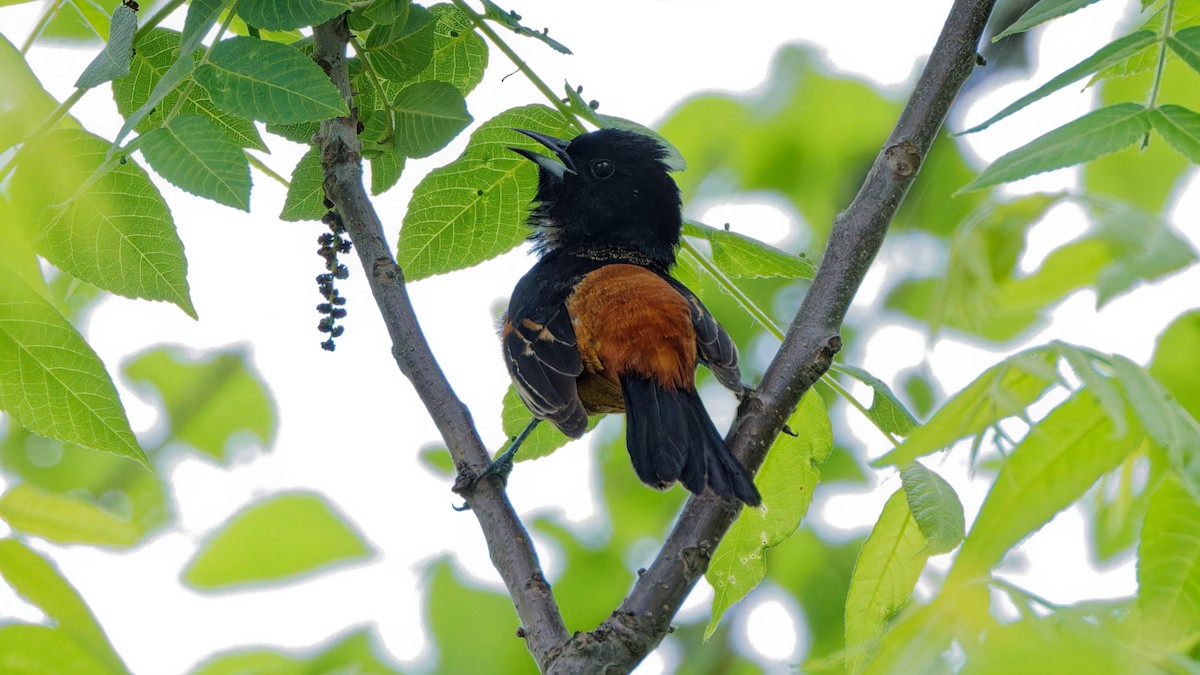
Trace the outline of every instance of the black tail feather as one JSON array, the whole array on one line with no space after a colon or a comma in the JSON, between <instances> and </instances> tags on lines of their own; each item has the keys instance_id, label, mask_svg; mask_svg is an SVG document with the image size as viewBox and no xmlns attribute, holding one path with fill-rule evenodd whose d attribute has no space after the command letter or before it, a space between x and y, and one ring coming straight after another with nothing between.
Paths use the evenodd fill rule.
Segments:
<instances>
[{"instance_id":1,"label":"black tail feather","mask_svg":"<svg viewBox=\"0 0 1200 675\"><path fill-rule=\"evenodd\" d=\"M716 495L730 499L735 498L751 506L760 505L761 498L750 476L729 450L713 424L696 392L679 389L668 390L649 380L622 377L621 382L627 417L627 445L636 473L642 481L652 486L664 488L679 480L689 491L699 494L707 485Z\"/></svg>"}]
</instances>

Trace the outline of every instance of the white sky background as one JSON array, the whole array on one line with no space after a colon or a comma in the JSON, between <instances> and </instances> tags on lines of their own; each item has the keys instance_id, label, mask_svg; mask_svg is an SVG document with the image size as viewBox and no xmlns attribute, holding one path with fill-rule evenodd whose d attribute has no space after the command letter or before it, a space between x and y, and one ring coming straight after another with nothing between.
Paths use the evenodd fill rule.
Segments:
<instances>
[{"instance_id":1,"label":"white sky background","mask_svg":"<svg viewBox=\"0 0 1200 675\"><path fill-rule=\"evenodd\" d=\"M441 441L407 381L401 376L355 257L342 291L349 301L345 332L332 355L319 349L316 239L323 225L277 221L285 193L278 184L255 171L251 215L182 193L157 177L187 249L192 295L201 320L194 323L175 306L110 298L85 325L86 336L114 374L129 356L165 342L202 350L247 343L281 413L278 440L270 454L246 451L231 472L194 458L161 469L175 487L179 522L146 545L128 553L34 544L52 555L92 607L134 673L183 673L212 651L242 645L311 646L362 622L375 622L387 648L409 666L427 656L419 573L428 560L452 552L472 577L498 585L474 516L453 512L449 484L416 464L418 447ZM570 3L541 0L511 4L530 27L550 26L550 35L576 52L571 58L509 33L501 34L553 88L568 79L606 112L653 124L689 95L701 91L752 92L764 82L775 50L792 41L816 46L834 71L863 76L901 96L936 37L951 2L875 0L851 2L636 2ZM181 588L177 576L204 537L249 502L288 489L315 489L333 501L379 551L372 562L278 588L205 596ZM531 262L522 249L469 270L419 282L409 287L423 330L452 385L470 409L486 443L500 446L499 401L508 383L495 333L496 308ZM1200 304L1197 268L1115 300L1097 315L1092 291L1076 292L1056 309L1054 325L1029 339L1034 345L1055 337L1147 361L1157 333L1186 305ZM1136 590L1132 560L1098 572L1087 562L1082 515L1073 508L1021 547L1028 564L1006 576L1056 602L1127 595ZM1038 58L1033 81L995 87L952 116L952 129L975 123L1108 42L1131 3L1107 0L1037 32ZM542 461L517 465L509 495L522 514L558 512L584 529L595 512L587 438ZM895 373L928 358L945 391L957 391L1003 353L945 338L928 346L917 329L897 325L874 335L861 365L896 386ZM1086 111L1092 98L1071 87L969 141L983 163ZM519 75L503 55L493 50L485 79L467 102L476 121L543 98ZM850 534L866 531L899 481L891 471L878 473L879 484L815 502L823 519ZM764 611L746 622L775 670L801 656L793 630L784 622L770 592L757 599ZM29 57L44 85L61 101L95 51L35 47ZM458 156L467 135L428 160L410 161L398 188L376 202L393 246L412 187L425 172ZM785 235L779 211L752 205L710 213L711 222L733 221L748 233L771 241ZM1068 206L1036 228L1023 267L1031 270L1051 246L1078 232L1081 219ZM107 85L88 93L72 112L94 133L112 138L120 125ZM969 480L962 451L930 464L954 483L972 519L986 490L986 482ZM880 308L889 262L905 252L887 247L856 300L856 313ZM19 45L43 7L40 3L0 9L4 35ZM1172 216L1195 246L1200 193L1192 184ZM303 148L265 134L274 152L263 161L287 176ZM153 429L157 412L117 380L138 433ZM1078 172L1068 169L1021 182L1013 192L1072 188ZM0 618L38 619L39 613L0 586ZM865 421L847 417L877 457L885 443ZM669 646L642 668L655 673L673 659ZM710 593L703 583L690 605L705 615ZM550 548L539 548L553 578L558 567Z\"/></svg>"}]
</instances>

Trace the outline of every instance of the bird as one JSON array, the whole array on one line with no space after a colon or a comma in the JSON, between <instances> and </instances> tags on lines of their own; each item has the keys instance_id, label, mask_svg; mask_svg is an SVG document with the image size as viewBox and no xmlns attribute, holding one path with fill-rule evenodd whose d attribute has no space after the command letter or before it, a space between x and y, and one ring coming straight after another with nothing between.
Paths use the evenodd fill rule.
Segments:
<instances>
[{"instance_id":1,"label":"bird","mask_svg":"<svg viewBox=\"0 0 1200 675\"><path fill-rule=\"evenodd\" d=\"M669 174L667 146L653 137L625 129L605 128L563 140L538 132L514 128L552 151L553 157L520 147L509 148L538 166L538 184L528 220L537 261L515 286L500 328L505 363L520 397L534 417L527 427L483 473L501 473L506 478L518 447L541 421L548 421L570 438L579 438L586 430L589 414L623 412L626 416L626 445L636 474L646 484L662 490L677 482L696 495L708 489L719 497L758 507L762 500L750 474L728 448L696 392L695 375L698 364L707 366L721 383L742 397L749 389L741 381L736 344L694 293L670 275L682 234L681 192Z\"/></svg>"}]
</instances>

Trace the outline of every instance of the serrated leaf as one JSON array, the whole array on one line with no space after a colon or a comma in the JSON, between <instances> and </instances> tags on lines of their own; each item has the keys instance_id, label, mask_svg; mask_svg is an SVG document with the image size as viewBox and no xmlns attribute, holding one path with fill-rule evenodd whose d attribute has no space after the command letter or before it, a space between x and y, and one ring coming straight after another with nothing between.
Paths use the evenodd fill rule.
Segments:
<instances>
[{"instance_id":1,"label":"serrated leaf","mask_svg":"<svg viewBox=\"0 0 1200 675\"><path fill-rule=\"evenodd\" d=\"M96 661L63 630L40 625L10 623L0 627L0 671L9 675L47 675L65 673L73 675L112 675L112 669Z\"/></svg>"},{"instance_id":2,"label":"serrated leaf","mask_svg":"<svg viewBox=\"0 0 1200 675\"><path fill-rule=\"evenodd\" d=\"M17 593L38 607L57 624L57 629L69 637L93 659L104 666L108 672L124 673L128 671L115 651L96 619L77 591L61 574L50 561L18 541L6 538L0 540L0 574Z\"/></svg>"},{"instance_id":3,"label":"serrated leaf","mask_svg":"<svg viewBox=\"0 0 1200 675\"><path fill-rule=\"evenodd\" d=\"M467 111L465 99L453 85L437 81L426 81L412 84L401 90L392 101L396 127L395 146L396 151L408 157L418 158L428 156L441 149L458 135L473 119Z\"/></svg>"},{"instance_id":4,"label":"serrated leaf","mask_svg":"<svg viewBox=\"0 0 1200 675\"><path fill-rule=\"evenodd\" d=\"M706 239L712 246L713 263L725 274L734 278L763 278L774 277L811 279L816 269L808 259L782 250L737 233L688 221L684 225L684 235Z\"/></svg>"},{"instance_id":5,"label":"serrated leaf","mask_svg":"<svg viewBox=\"0 0 1200 675\"><path fill-rule=\"evenodd\" d=\"M1008 36L1026 31L1042 23L1068 14L1094 3L1099 0L1042 0L1031 7L1016 21L1002 32L993 38L993 42Z\"/></svg>"},{"instance_id":6,"label":"serrated leaf","mask_svg":"<svg viewBox=\"0 0 1200 675\"><path fill-rule=\"evenodd\" d=\"M485 18L492 20L508 28L519 35L533 38L541 41L556 51L566 55L573 54L570 49L548 36L548 30L537 31L526 27L520 23L520 17L514 12L504 10L490 0L482 0L485 10Z\"/></svg>"},{"instance_id":7,"label":"serrated leaf","mask_svg":"<svg viewBox=\"0 0 1200 675\"><path fill-rule=\"evenodd\" d=\"M285 221L320 220L328 210L324 203L324 177L319 150L313 146L301 158L294 169L287 192L283 209L279 217Z\"/></svg>"},{"instance_id":8,"label":"serrated leaf","mask_svg":"<svg viewBox=\"0 0 1200 675\"><path fill-rule=\"evenodd\" d=\"M711 619L705 631L706 639L712 635L725 612L760 583L766 572L766 551L786 541L798 528L811 503L820 475L817 465L827 459L832 450L832 430L828 414L819 395L809 391L787 423L798 435L779 434L754 481L763 497L763 508L744 508L714 552L705 576L714 590Z\"/></svg>"},{"instance_id":9,"label":"serrated leaf","mask_svg":"<svg viewBox=\"0 0 1200 675\"><path fill-rule=\"evenodd\" d=\"M836 363L830 367L835 372L843 373L871 387L873 394L872 404L867 411L868 417L887 432L901 436L906 436L919 424L886 383L862 369L844 364Z\"/></svg>"},{"instance_id":10,"label":"serrated leaf","mask_svg":"<svg viewBox=\"0 0 1200 675\"><path fill-rule=\"evenodd\" d=\"M376 196L382 194L396 185L400 178L405 167L405 157L392 152L386 152L370 158L371 176L371 195Z\"/></svg>"},{"instance_id":11,"label":"serrated leaf","mask_svg":"<svg viewBox=\"0 0 1200 675\"><path fill-rule=\"evenodd\" d=\"M13 194L19 196L27 213L39 254L67 273L124 297L171 301L195 319L186 277L187 263L168 206L143 169L127 158L120 162L105 162L110 143L83 131L59 130L48 135L37 144L35 152L25 152L13 179Z\"/></svg>"},{"instance_id":12,"label":"serrated leaf","mask_svg":"<svg viewBox=\"0 0 1200 675\"><path fill-rule=\"evenodd\" d=\"M867 661L867 646L881 634L888 621L902 609L912 592L927 561L926 542L909 509L905 491L901 489L893 493L886 503L871 533L863 544L852 574L845 607L845 640L847 670L853 674L861 673Z\"/></svg>"},{"instance_id":13,"label":"serrated leaf","mask_svg":"<svg viewBox=\"0 0 1200 675\"><path fill-rule=\"evenodd\" d=\"M62 544L74 543L125 548L136 544L141 533L136 524L94 504L79 498L47 491L28 484L19 484L0 495L0 516L14 530Z\"/></svg>"},{"instance_id":14,"label":"serrated leaf","mask_svg":"<svg viewBox=\"0 0 1200 675\"><path fill-rule=\"evenodd\" d=\"M237 5L237 12L248 24L257 28L273 30L286 30L318 25L349 10L351 4L346 0L240 0Z\"/></svg>"},{"instance_id":15,"label":"serrated leaf","mask_svg":"<svg viewBox=\"0 0 1200 675\"><path fill-rule=\"evenodd\" d=\"M1167 44L1189 67L1200 73L1200 26L1190 26L1179 30L1167 38Z\"/></svg>"},{"instance_id":16,"label":"serrated leaf","mask_svg":"<svg viewBox=\"0 0 1200 675\"><path fill-rule=\"evenodd\" d=\"M1142 443L1144 435L1139 425L1132 425L1124 436L1117 436L1113 423L1094 396L1086 389L1081 389L1035 424L1012 451L996 479L959 553L945 585L954 586L951 578L959 582L985 574L1013 546L1046 523L1057 513L1082 496L1099 477L1115 468Z\"/></svg>"},{"instance_id":17,"label":"serrated leaf","mask_svg":"<svg viewBox=\"0 0 1200 675\"><path fill-rule=\"evenodd\" d=\"M136 12L123 4L117 6L113 13L110 26L109 38L101 52L85 69L73 85L80 89L88 89L128 74L133 50L133 42L138 23Z\"/></svg>"},{"instance_id":18,"label":"serrated leaf","mask_svg":"<svg viewBox=\"0 0 1200 675\"><path fill-rule=\"evenodd\" d=\"M403 17L397 17L396 23L390 26L379 26L372 30L366 41L365 57L380 76L389 81L398 84L408 82L426 69L433 59L436 24L436 18L425 8L413 5Z\"/></svg>"},{"instance_id":19,"label":"serrated leaf","mask_svg":"<svg viewBox=\"0 0 1200 675\"><path fill-rule=\"evenodd\" d=\"M224 133L204 117L193 114L176 116L165 126L150 131L142 136L139 148L150 165L169 182L190 193L249 212L250 174L248 161L240 148L230 141Z\"/></svg>"},{"instance_id":20,"label":"serrated leaf","mask_svg":"<svg viewBox=\"0 0 1200 675\"><path fill-rule=\"evenodd\" d=\"M269 122L283 123L325 120L349 114L345 102L319 65L293 46L248 37L235 37L220 41L210 50L209 61L195 70L195 78L208 92L217 107L231 114Z\"/></svg>"},{"instance_id":21,"label":"serrated leaf","mask_svg":"<svg viewBox=\"0 0 1200 675\"><path fill-rule=\"evenodd\" d=\"M237 349L207 354L199 358L189 358L177 349L159 348L139 355L124 365L123 372L134 383L152 388L162 399L169 421L170 436L225 464L232 460L230 446L241 437L252 436L261 446L269 448L275 437L277 421L274 403L266 385L252 366L246 353Z\"/></svg>"},{"instance_id":22,"label":"serrated leaf","mask_svg":"<svg viewBox=\"0 0 1200 675\"><path fill-rule=\"evenodd\" d=\"M963 541L965 534L965 517L962 504L952 486L939 475L925 467L917 461L901 470L901 478L909 509L927 544L924 553L928 555L938 555L950 552Z\"/></svg>"},{"instance_id":23,"label":"serrated leaf","mask_svg":"<svg viewBox=\"0 0 1200 675\"><path fill-rule=\"evenodd\" d=\"M443 3L431 6L429 10L436 22L434 30L432 57L427 67L413 81L438 80L448 82L455 86L465 97L481 82L488 63L489 50L487 44L475 31L471 20L453 5Z\"/></svg>"},{"instance_id":24,"label":"serrated leaf","mask_svg":"<svg viewBox=\"0 0 1200 675\"><path fill-rule=\"evenodd\" d=\"M1133 145L1149 131L1151 114L1139 103L1122 103L1095 110L1040 137L1020 148L1004 155L991 164L973 181L961 189L960 193L981 189L1031 176L1040 173L1092 160Z\"/></svg>"},{"instance_id":25,"label":"serrated leaf","mask_svg":"<svg viewBox=\"0 0 1200 675\"><path fill-rule=\"evenodd\" d=\"M1166 104L1152 111L1151 122L1153 127L1171 147L1194 164L1200 164L1200 114L1178 105Z\"/></svg>"},{"instance_id":26,"label":"serrated leaf","mask_svg":"<svg viewBox=\"0 0 1200 675\"><path fill-rule=\"evenodd\" d=\"M964 135L984 130L1002 119L1088 75L1094 73L1133 56L1157 43L1159 39L1158 35L1151 31L1140 31L1115 40L1053 78L1048 82L1027 95L1022 97L982 123L957 134Z\"/></svg>"},{"instance_id":27,"label":"serrated leaf","mask_svg":"<svg viewBox=\"0 0 1200 675\"><path fill-rule=\"evenodd\" d=\"M979 434L1001 420L1024 412L1026 408L1058 380L1055 355L1047 348L1038 348L1019 353L990 368L945 403L926 424L915 429L901 445L873 462L874 466L905 465L922 456L947 447L962 438Z\"/></svg>"},{"instance_id":28,"label":"serrated leaf","mask_svg":"<svg viewBox=\"0 0 1200 675\"><path fill-rule=\"evenodd\" d=\"M556 450L572 440L560 431L552 423L544 422L539 424L521 445L515 457L516 462L537 459L550 455ZM498 457L533 419L533 415L521 400L514 387L510 384L503 398L501 415L502 427L508 439L494 454ZM594 415L589 418L587 430L593 429L604 415Z\"/></svg>"},{"instance_id":29,"label":"serrated leaf","mask_svg":"<svg viewBox=\"0 0 1200 675\"><path fill-rule=\"evenodd\" d=\"M130 74L113 82L113 97L119 112L127 119L117 137L117 143L133 129L143 133L163 125L166 117L178 104L180 114L199 114L208 118L240 146L266 151L266 147L252 120L223 112L216 107L203 87L195 86L188 88L187 98L180 104L181 91L176 89L192 71L196 62L202 57L203 50L197 48L216 15L209 17L202 16L205 10L204 3L191 2L188 13L188 24L193 23L192 18L195 13L195 34L184 37L174 31L158 28L153 29L137 41ZM191 55L180 58L180 54Z\"/></svg>"},{"instance_id":30,"label":"serrated leaf","mask_svg":"<svg viewBox=\"0 0 1200 675\"><path fill-rule=\"evenodd\" d=\"M0 323L0 407L22 426L42 436L132 458L149 468L147 460L131 430L115 388L100 359L68 321L55 310L37 269L29 246L11 224L0 225Z\"/></svg>"},{"instance_id":31,"label":"serrated leaf","mask_svg":"<svg viewBox=\"0 0 1200 675\"><path fill-rule=\"evenodd\" d=\"M528 237L527 209L536 192L536 166L512 152L508 147L541 148L536 142L512 131L513 127L537 131L559 137L570 136L572 132L558 113L544 106L535 105L508 110L481 125L472 135L462 156L445 167L429 172L415 189L404 219L397 248L397 260L410 281L472 266L515 248Z\"/></svg>"},{"instance_id":32,"label":"serrated leaf","mask_svg":"<svg viewBox=\"0 0 1200 675\"><path fill-rule=\"evenodd\" d=\"M282 493L259 501L238 512L205 542L183 571L183 581L194 588L210 591L223 590L238 586L270 584L366 559L372 555L372 551L360 534L320 495L307 492Z\"/></svg>"},{"instance_id":33,"label":"serrated leaf","mask_svg":"<svg viewBox=\"0 0 1200 675\"><path fill-rule=\"evenodd\" d=\"M1200 505L1175 477L1169 475L1151 496L1143 527L1138 552L1137 576L1138 584L1137 605L1143 625L1143 636L1153 645L1169 646L1182 638L1193 636L1200 631L1200 539L1195 534L1200 531Z\"/></svg>"}]
</instances>

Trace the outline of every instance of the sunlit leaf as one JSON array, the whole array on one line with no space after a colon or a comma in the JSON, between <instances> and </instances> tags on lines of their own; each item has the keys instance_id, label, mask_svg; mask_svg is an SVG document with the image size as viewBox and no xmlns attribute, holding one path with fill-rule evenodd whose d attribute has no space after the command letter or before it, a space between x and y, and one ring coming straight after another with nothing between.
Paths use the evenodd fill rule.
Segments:
<instances>
[{"instance_id":1,"label":"sunlit leaf","mask_svg":"<svg viewBox=\"0 0 1200 675\"><path fill-rule=\"evenodd\" d=\"M901 478L909 509L927 544L924 552L928 555L937 555L950 552L962 542L965 535L965 517L962 505L953 487L935 472L928 469L917 461L901 470Z\"/></svg>"},{"instance_id":2,"label":"sunlit leaf","mask_svg":"<svg viewBox=\"0 0 1200 675\"><path fill-rule=\"evenodd\" d=\"M137 29L138 21L136 12L123 4L117 6L112 16L110 27L109 38L100 54L88 65L74 84L75 88L88 89L125 75L129 72L132 55L134 35Z\"/></svg>"},{"instance_id":3,"label":"sunlit leaf","mask_svg":"<svg viewBox=\"0 0 1200 675\"><path fill-rule=\"evenodd\" d=\"M813 263L804 257L792 254L746 236L728 230L718 229L688 221L684 226L684 235L706 239L712 247L712 261L723 273L733 278L753 278L776 277L811 279L815 271Z\"/></svg>"},{"instance_id":4,"label":"sunlit leaf","mask_svg":"<svg viewBox=\"0 0 1200 675\"><path fill-rule=\"evenodd\" d=\"M0 79L5 83L0 89L0 152L4 152L21 141L42 124L56 106L56 102L43 87L20 52L4 36L0 34ZM72 124L69 117L59 124L68 125Z\"/></svg>"},{"instance_id":5,"label":"sunlit leaf","mask_svg":"<svg viewBox=\"0 0 1200 675\"><path fill-rule=\"evenodd\" d=\"M74 641L66 630L39 625L9 623L0 627L0 671L9 675L47 675L63 673L74 675L111 675L114 671L88 654L81 646Z\"/></svg>"},{"instance_id":6,"label":"sunlit leaf","mask_svg":"<svg viewBox=\"0 0 1200 675\"><path fill-rule=\"evenodd\" d=\"M250 175L248 162L241 149L228 139L227 135L201 115L190 114L176 116L165 126L149 131L141 137L140 149L149 164L161 175L173 184L193 194L249 212L250 186Z\"/></svg>"},{"instance_id":7,"label":"sunlit leaf","mask_svg":"<svg viewBox=\"0 0 1200 675\"><path fill-rule=\"evenodd\" d=\"M1193 310L1177 318L1159 335L1152 361L1148 369L1151 375L1168 390L1181 406L1195 418L1200 419L1200 379L1194 375L1200 372L1200 311Z\"/></svg>"},{"instance_id":8,"label":"sunlit leaf","mask_svg":"<svg viewBox=\"0 0 1200 675\"><path fill-rule=\"evenodd\" d=\"M1144 623L1143 635L1151 644L1168 646L1180 639L1200 634L1200 539L1196 535L1200 530L1200 504L1174 477L1168 477L1151 496L1138 551L1138 587L1137 605Z\"/></svg>"},{"instance_id":9,"label":"sunlit leaf","mask_svg":"<svg viewBox=\"0 0 1200 675\"><path fill-rule=\"evenodd\" d=\"M405 167L405 157L393 152L386 152L369 159L370 165L371 194L375 196L380 195L396 185Z\"/></svg>"},{"instance_id":10,"label":"sunlit leaf","mask_svg":"<svg viewBox=\"0 0 1200 675\"><path fill-rule=\"evenodd\" d=\"M426 81L407 86L396 95L391 104L396 116L396 150L403 155L414 158L425 157L441 149L458 135L473 119L467 111L465 100L456 88L446 82Z\"/></svg>"},{"instance_id":11,"label":"sunlit leaf","mask_svg":"<svg viewBox=\"0 0 1200 675\"><path fill-rule=\"evenodd\" d=\"M831 371L845 374L872 388L873 394L872 402L867 411L867 416L881 428L890 433L905 437L919 424L886 383L862 369L840 363L836 363L831 366Z\"/></svg>"},{"instance_id":12,"label":"sunlit leaf","mask_svg":"<svg viewBox=\"0 0 1200 675\"><path fill-rule=\"evenodd\" d=\"M280 219L287 221L318 220L329 210L324 204L325 197L324 188L324 177L319 149L311 147L300 159L293 171Z\"/></svg>"},{"instance_id":13,"label":"sunlit leaf","mask_svg":"<svg viewBox=\"0 0 1200 675\"><path fill-rule=\"evenodd\" d=\"M1034 672L1039 673L1119 673L1123 675L1151 675L1163 671L1137 652L1133 645L1121 643L1115 631L1108 630L1065 608L1047 617L1027 615L1014 622L995 626L986 631L978 642L971 642L967 648L967 665L960 671L964 675Z\"/></svg>"},{"instance_id":14,"label":"sunlit leaf","mask_svg":"<svg viewBox=\"0 0 1200 675\"><path fill-rule=\"evenodd\" d=\"M476 32L470 19L453 5L444 3L431 6L428 10L435 20L432 57L427 67L413 81L439 80L453 84L465 97L481 82L488 63L489 50L487 45Z\"/></svg>"},{"instance_id":15,"label":"sunlit leaf","mask_svg":"<svg viewBox=\"0 0 1200 675\"><path fill-rule=\"evenodd\" d=\"M58 543L75 543L129 548L138 542L140 531L136 524L94 504L76 497L49 492L28 484L19 484L0 495L0 517L16 531L40 537Z\"/></svg>"},{"instance_id":16,"label":"sunlit leaf","mask_svg":"<svg viewBox=\"0 0 1200 675\"><path fill-rule=\"evenodd\" d=\"M314 654L301 654L263 648L240 649L215 655L209 658L196 669L189 675L314 675L326 673L337 673L371 675L400 675L400 670L382 656L387 653L379 644L378 638L368 629L358 629L337 640L331 645Z\"/></svg>"}]
</instances>

